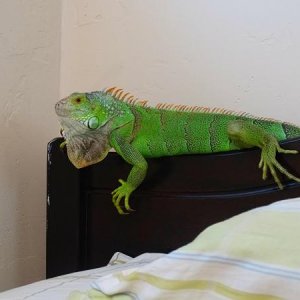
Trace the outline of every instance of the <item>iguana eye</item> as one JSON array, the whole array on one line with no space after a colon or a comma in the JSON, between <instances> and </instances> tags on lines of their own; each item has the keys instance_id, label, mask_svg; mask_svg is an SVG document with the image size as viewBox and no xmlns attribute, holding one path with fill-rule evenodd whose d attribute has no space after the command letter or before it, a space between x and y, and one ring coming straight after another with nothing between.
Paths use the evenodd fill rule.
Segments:
<instances>
[{"instance_id":1,"label":"iguana eye","mask_svg":"<svg viewBox=\"0 0 300 300\"><path fill-rule=\"evenodd\" d=\"M82 98L79 96L77 96L72 99L71 100L73 104L80 104L82 102Z\"/></svg>"},{"instance_id":2,"label":"iguana eye","mask_svg":"<svg viewBox=\"0 0 300 300\"><path fill-rule=\"evenodd\" d=\"M85 125L90 129L97 129L99 126L99 121L97 117L93 117L89 119L84 122Z\"/></svg>"}]
</instances>

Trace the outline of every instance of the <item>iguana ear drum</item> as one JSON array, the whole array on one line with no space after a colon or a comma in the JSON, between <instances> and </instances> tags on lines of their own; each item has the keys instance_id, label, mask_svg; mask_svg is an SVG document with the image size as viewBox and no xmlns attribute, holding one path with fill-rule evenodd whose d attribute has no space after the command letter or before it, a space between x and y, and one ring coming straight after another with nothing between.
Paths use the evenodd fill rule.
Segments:
<instances>
[{"instance_id":1,"label":"iguana ear drum","mask_svg":"<svg viewBox=\"0 0 300 300\"><path fill-rule=\"evenodd\" d=\"M89 119L85 122L83 123L90 129L97 129L99 126L99 119L97 117L93 117Z\"/></svg>"}]
</instances>

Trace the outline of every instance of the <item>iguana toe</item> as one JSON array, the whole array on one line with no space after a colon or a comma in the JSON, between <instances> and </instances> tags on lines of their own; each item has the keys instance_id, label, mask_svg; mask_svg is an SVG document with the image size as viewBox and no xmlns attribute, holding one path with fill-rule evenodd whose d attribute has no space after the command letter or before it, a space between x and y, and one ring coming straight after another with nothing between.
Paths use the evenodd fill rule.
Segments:
<instances>
[{"instance_id":1,"label":"iguana toe","mask_svg":"<svg viewBox=\"0 0 300 300\"><path fill-rule=\"evenodd\" d=\"M134 189L125 181L121 179L119 181L121 184L121 186L120 186L112 192L113 197L112 198L113 203L115 206L119 214L129 214L125 212L124 212L120 204L121 201L124 197L124 204L125 208L128 212L133 211L135 211L130 207L129 203L129 199L130 195Z\"/></svg>"},{"instance_id":2,"label":"iguana toe","mask_svg":"<svg viewBox=\"0 0 300 300\"><path fill-rule=\"evenodd\" d=\"M61 150L63 150L67 143L65 140L64 142L62 142L59 146Z\"/></svg>"},{"instance_id":3,"label":"iguana toe","mask_svg":"<svg viewBox=\"0 0 300 300\"><path fill-rule=\"evenodd\" d=\"M259 164L259 168L262 168L263 173L261 177L265 180L267 177L268 170L270 172L274 180L280 189L283 189L283 186L277 174L276 169L283 174L288 178L297 182L300 182L300 178L297 177L293 175L284 168L276 159L276 152L278 152L288 154L296 154L299 152L296 150L286 150L280 147L278 143L277 142L273 144L271 144L262 148L261 157Z\"/></svg>"}]
</instances>

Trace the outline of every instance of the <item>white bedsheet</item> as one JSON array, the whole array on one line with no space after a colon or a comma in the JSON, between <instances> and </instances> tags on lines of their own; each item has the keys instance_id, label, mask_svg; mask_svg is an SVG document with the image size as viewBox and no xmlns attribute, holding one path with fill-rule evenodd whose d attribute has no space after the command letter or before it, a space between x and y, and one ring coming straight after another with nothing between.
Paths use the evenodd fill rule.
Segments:
<instances>
[{"instance_id":1,"label":"white bedsheet","mask_svg":"<svg viewBox=\"0 0 300 300\"><path fill-rule=\"evenodd\" d=\"M135 258L133 258L118 252L113 256L108 265L109 266L80 272L72 273L46 280L41 281L17 288L0 293L0 300L19 300L23 299L36 300L63 300L67 299L71 292L75 290L86 291L91 288L91 283L102 276L110 274L111 272L124 270L128 268L136 267L144 265L162 256L162 254L144 254Z\"/></svg>"}]
</instances>

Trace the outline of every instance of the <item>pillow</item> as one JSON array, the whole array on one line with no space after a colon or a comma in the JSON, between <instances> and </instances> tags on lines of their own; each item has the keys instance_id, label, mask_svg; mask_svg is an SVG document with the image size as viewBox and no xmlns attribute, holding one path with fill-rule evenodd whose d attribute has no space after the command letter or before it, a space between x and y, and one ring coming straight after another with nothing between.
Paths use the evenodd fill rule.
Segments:
<instances>
[{"instance_id":1,"label":"pillow","mask_svg":"<svg viewBox=\"0 0 300 300\"><path fill-rule=\"evenodd\" d=\"M282 201L241 214L225 221L211 226L200 234L193 242L150 263L140 267L129 269L102 277L92 283L93 290L88 294L76 292L71 295L69 299L181 299L219 299L275 300L282 299L299 299L300 287L300 198Z\"/></svg>"}]
</instances>

